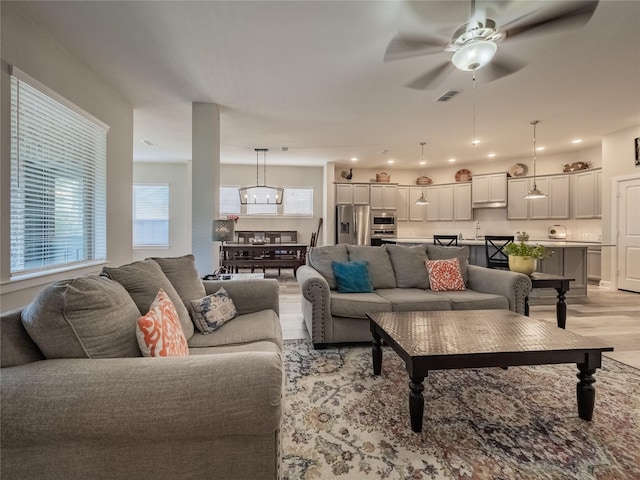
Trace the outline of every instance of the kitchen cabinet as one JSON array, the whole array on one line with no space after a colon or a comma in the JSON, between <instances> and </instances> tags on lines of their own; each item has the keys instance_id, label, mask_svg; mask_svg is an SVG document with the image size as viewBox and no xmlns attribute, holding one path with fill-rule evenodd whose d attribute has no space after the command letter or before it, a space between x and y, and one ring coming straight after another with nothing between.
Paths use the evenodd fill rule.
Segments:
<instances>
[{"instance_id":1,"label":"kitchen cabinet","mask_svg":"<svg viewBox=\"0 0 640 480\"><path fill-rule=\"evenodd\" d=\"M397 185L393 184L393 185L388 184L384 185L380 184L370 184L370 205L372 209L396 209L396 203Z\"/></svg>"},{"instance_id":2,"label":"kitchen cabinet","mask_svg":"<svg viewBox=\"0 0 640 480\"><path fill-rule=\"evenodd\" d=\"M579 173L572 174L572 203L573 217L577 219L597 218L601 218L602 214L602 172L599 168L598 170L591 170Z\"/></svg>"},{"instance_id":3,"label":"kitchen cabinet","mask_svg":"<svg viewBox=\"0 0 640 480\"><path fill-rule=\"evenodd\" d=\"M553 175L549 176L536 177L536 186L548 196L544 198L534 199L525 199L524 197L533 186L533 177L508 179L508 194L507 219L512 220L541 219L568 219L570 214L570 197L569 192L570 180L568 175Z\"/></svg>"},{"instance_id":4,"label":"kitchen cabinet","mask_svg":"<svg viewBox=\"0 0 640 480\"><path fill-rule=\"evenodd\" d=\"M488 207L503 207L507 206L507 180L506 173L499 173L497 174L476 175L472 177L472 199L473 207L479 208Z\"/></svg>"},{"instance_id":5,"label":"kitchen cabinet","mask_svg":"<svg viewBox=\"0 0 640 480\"><path fill-rule=\"evenodd\" d=\"M369 205L369 184L365 183L336 183L336 204L346 204L365 205Z\"/></svg>"},{"instance_id":6,"label":"kitchen cabinet","mask_svg":"<svg viewBox=\"0 0 640 480\"><path fill-rule=\"evenodd\" d=\"M587 279L590 280L599 282L601 279L601 247L589 247L587 250Z\"/></svg>"},{"instance_id":7,"label":"kitchen cabinet","mask_svg":"<svg viewBox=\"0 0 640 480\"><path fill-rule=\"evenodd\" d=\"M408 221L409 217L409 186L398 186L396 190L396 217L397 221Z\"/></svg>"},{"instance_id":8,"label":"kitchen cabinet","mask_svg":"<svg viewBox=\"0 0 640 480\"><path fill-rule=\"evenodd\" d=\"M472 220L471 199L471 184L467 183L464 184L447 184L435 186L430 186L425 189L425 195L429 203L426 207L426 221L449 221Z\"/></svg>"}]
</instances>

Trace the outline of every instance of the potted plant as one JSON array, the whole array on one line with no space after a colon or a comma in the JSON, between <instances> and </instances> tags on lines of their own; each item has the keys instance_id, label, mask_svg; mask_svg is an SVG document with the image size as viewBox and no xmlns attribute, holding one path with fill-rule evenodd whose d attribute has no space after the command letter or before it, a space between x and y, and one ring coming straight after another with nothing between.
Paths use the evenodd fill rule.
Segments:
<instances>
[{"instance_id":1,"label":"potted plant","mask_svg":"<svg viewBox=\"0 0 640 480\"><path fill-rule=\"evenodd\" d=\"M537 269L537 260L540 259L547 258L550 254L544 246L538 244L532 245L522 242L517 243L513 242L508 244L504 250L509 259L509 270L530 275Z\"/></svg>"}]
</instances>

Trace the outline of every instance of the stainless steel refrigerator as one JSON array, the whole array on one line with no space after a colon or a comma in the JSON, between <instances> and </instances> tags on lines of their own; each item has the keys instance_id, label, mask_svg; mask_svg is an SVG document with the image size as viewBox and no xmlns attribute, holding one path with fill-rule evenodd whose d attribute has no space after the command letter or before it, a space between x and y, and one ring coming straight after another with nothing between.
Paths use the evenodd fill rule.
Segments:
<instances>
[{"instance_id":1,"label":"stainless steel refrigerator","mask_svg":"<svg viewBox=\"0 0 640 480\"><path fill-rule=\"evenodd\" d=\"M370 207L367 205L338 205L336 208L336 244L344 243L356 245L370 245L371 239L370 216Z\"/></svg>"}]
</instances>

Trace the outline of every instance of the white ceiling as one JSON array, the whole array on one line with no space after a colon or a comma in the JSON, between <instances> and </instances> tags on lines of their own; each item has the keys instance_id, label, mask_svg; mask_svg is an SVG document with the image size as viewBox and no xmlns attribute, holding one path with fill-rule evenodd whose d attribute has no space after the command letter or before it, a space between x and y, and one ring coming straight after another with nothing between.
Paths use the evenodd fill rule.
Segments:
<instances>
[{"instance_id":1,"label":"white ceiling","mask_svg":"<svg viewBox=\"0 0 640 480\"><path fill-rule=\"evenodd\" d=\"M269 148L268 164L320 165L331 160L344 165L357 156L359 165L378 169L394 158L394 168L418 168L421 141L427 141L425 153L429 166L442 166L453 156L461 166L488 161L486 154L495 151L497 159L530 157L532 148L532 120L538 120L538 144L546 147L544 155L597 145L606 134L640 123L640 1L601 1L587 26L536 36L518 36L500 43L496 58L522 59L527 65L515 74L484 84L480 69L474 96L470 73L455 71L437 89L419 91L402 86L449 57L444 53L384 63L383 56L390 39L399 32L424 32L447 39L469 17L469 1L195 1L158 2L82 1L11 2L18 11L29 17L118 91L134 108L134 161L185 161L191 157L191 102L215 102L221 110L221 159L223 163L256 163L254 147ZM555 1L490 1L498 26L527 12L551 6ZM446 104L432 101L449 88L462 91ZM474 97L478 146L471 146ZM581 137L584 141L578 148L569 141ZM151 140L156 146L147 146L142 140Z\"/></svg>"}]
</instances>

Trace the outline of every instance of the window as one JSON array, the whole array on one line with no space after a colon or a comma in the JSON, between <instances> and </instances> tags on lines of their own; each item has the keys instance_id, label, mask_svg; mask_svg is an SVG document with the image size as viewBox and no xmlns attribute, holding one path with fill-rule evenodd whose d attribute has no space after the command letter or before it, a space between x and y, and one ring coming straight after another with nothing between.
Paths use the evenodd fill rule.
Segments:
<instances>
[{"instance_id":1,"label":"window","mask_svg":"<svg viewBox=\"0 0 640 480\"><path fill-rule=\"evenodd\" d=\"M247 203L247 215L278 215L278 205L275 203ZM260 201L264 202L268 201L270 195L273 195L274 190L269 188L253 187L248 192L249 198L256 198Z\"/></svg>"},{"instance_id":2,"label":"window","mask_svg":"<svg viewBox=\"0 0 640 480\"><path fill-rule=\"evenodd\" d=\"M133 191L133 244L135 248L144 247L169 247L169 184L158 184L154 185L144 184L135 184Z\"/></svg>"},{"instance_id":3,"label":"window","mask_svg":"<svg viewBox=\"0 0 640 480\"><path fill-rule=\"evenodd\" d=\"M101 122L16 68L11 69L11 140L10 271L12 276L30 274L106 259L106 139L108 127Z\"/></svg>"},{"instance_id":4,"label":"window","mask_svg":"<svg viewBox=\"0 0 640 480\"><path fill-rule=\"evenodd\" d=\"M296 188L290 188L286 187L284 192L283 211L283 215L312 216L313 214L313 189L300 187Z\"/></svg>"}]
</instances>

